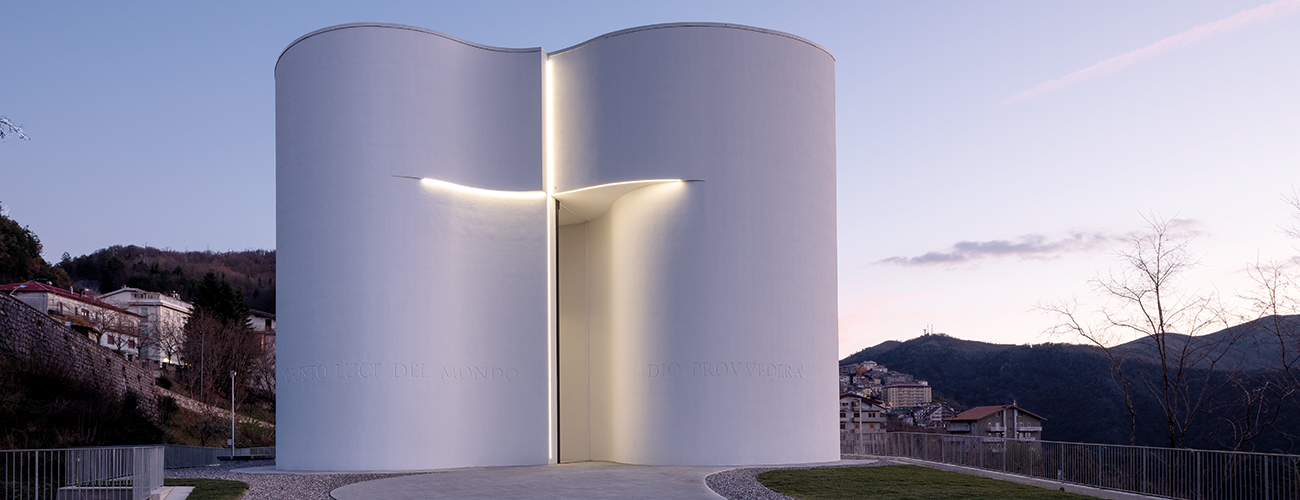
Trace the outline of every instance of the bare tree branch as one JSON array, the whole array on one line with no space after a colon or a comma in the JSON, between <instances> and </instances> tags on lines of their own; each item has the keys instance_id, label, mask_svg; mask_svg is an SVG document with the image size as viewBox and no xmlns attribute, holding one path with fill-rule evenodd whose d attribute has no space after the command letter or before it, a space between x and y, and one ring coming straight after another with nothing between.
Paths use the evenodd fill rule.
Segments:
<instances>
[{"instance_id":1,"label":"bare tree branch","mask_svg":"<svg viewBox=\"0 0 1300 500\"><path fill-rule=\"evenodd\" d=\"M14 136L21 140L30 140L21 127L11 122L8 118L0 116L0 140L5 140L10 136Z\"/></svg>"},{"instance_id":2,"label":"bare tree branch","mask_svg":"<svg viewBox=\"0 0 1300 500\"><path fill-rule=\"evenodd\" d=\"M1119 356L1113 348L1117 341L1111 332L1104 330L1096 330L1079 320L1077 313L1077 303L1057 302L1053 303L1041 303L1035 306L1037 310L1057 316L1061 322L1049 329L1047 333L1060 336L1071 336L1085 340L1101 349L1109 361L1116 376L1113 381L1121 390L1130 422L1130 445L1136 445L1137 415L1129 381L1124 372L1124 359Z\"/></svg>"},{"instance_id":3,"label":"bare tree branch","mask_svg":"<svg viewBox=\"0 0 1300 500\"><path fill-rule=\"evenodd\" d=\"M1228 354L1240 338L1240 332L1230 328L1230 319L1215 293L1188 293L1180 287L1182 278L1199 263L1190 250L1191 235L1179 228L1182 221L1152 214L1143 218L1148 226L1145 232L1129 235L1125 248L1115 253L1122 266L1089 280L1093 290L1108 303L1095 313L1096 322L1085 322L1073 307L1059 304L1040 306L1039 310L1056 315L1062 321L1048 332L1079 338L1100 348L1113 368L1130 417L1130 442L1136 444L1135 387L1149 395L1160 409L1169 447L1182 447L1191 430L1211 413L1218 397L1234 380L1231 374L1241 368L1224 366ZM1153 368L1135 365L1126 370L1126 361L1150 357Z\"/></svg>"}]
</instances>

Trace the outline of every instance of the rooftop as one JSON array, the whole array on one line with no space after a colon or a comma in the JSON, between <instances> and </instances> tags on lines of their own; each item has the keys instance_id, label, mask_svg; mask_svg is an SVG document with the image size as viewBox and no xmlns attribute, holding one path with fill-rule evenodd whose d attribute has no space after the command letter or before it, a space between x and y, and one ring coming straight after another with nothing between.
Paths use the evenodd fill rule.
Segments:
<instances>
[{"instance_id":1,"label":"rooftop","mask_svg":"<svg viewBox=\"0 0 1300 500\"><path fill-rule=\"evenodd\" d=\"M978 420L1008 408L1014 408L1024 413L1044 421L1048 420L1047 419L1024 409L1015 403L1008 405L979 406L961 413L947 420L952 421L971 421Z\"/></svg>"},{"instance_id":2,"label":"rooftop","mask_svg":"<svg viewBox=\"0 0 1300 500\"><path fill-rule=\"evenodd\" d=\"M68 290L37 282L30 281L23 283L13 283L0 285L0 292L7 293L11 295L22 293L49 293L58 295L96 306L132 316L140 317L140 315L96 299L74 293Z\"/></svg>"}]
</instances>

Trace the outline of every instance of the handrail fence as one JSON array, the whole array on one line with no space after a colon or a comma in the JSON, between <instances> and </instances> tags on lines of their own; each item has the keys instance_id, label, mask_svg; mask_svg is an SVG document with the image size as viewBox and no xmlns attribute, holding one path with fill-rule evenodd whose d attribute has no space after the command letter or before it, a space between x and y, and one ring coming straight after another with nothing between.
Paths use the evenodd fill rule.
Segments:
<instances>
[{"instance_id":1,"label":"handrail fence","mask_svg":"<svg viewBox=\"0 0 1300 500\"><path fill-rule=\"evenodd\" d=\"M152 491L162 487L163 477L164 451L162 446L131 446L123 447L6 450L0 451L0 460L3 464L3 485L0 497L5 500L72 500L113 499L148 500Z\"/></svg>"},{"instance_id":2,"label":"handrail fence","mask_svg":"<svg viewBox=\"0 0 1300 500\"><path fill-rule=\"evenodd\" d=\"M883 442L861 449L862 454L893 456L1000 472L1027 477L1180 500L1255 499L1271 500L1300 499L1300 455L1184 449L1029 440L976 436L898 432L889 432Z\"/></svg>"}]
</instances>

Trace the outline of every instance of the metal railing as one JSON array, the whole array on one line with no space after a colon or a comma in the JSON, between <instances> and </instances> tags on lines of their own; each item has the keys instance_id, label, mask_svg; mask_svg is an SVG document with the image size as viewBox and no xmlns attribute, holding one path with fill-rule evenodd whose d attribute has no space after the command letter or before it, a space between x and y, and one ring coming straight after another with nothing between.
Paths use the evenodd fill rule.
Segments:
<instances>
[{"instance_id":1,"label":"metal railing","mask_svg":"<svg viewBox=\"0 0 1300 500\"><path fill-rule=\"evenodd\" d=\"M239 448L235 450L234 457L238 458L242 457L257 458L274 458L276 451L276 447L272 446L270 447L261 447ZM225 456L230 456L230 453L226 452Z\"/></svg>"},{"instance_id":2,"label":"metal railing","mask_svg":"<svg viewBox=\"0 0 1300 500\"><path fill-rule=\"evenodd\" d=\"M974 468L1054 481L1167 498L1191 500L1227 499L1262 499L1267 500L1300 499L1300 455L1200 450L1078 443L937 434L890 432L883 443L863 450L861 454L893 456Z\"/></svg>"},{"instance_id":3,"label":"metal railing","mask_svg":"<svg viewBox=\"0 0 1300 500\"><path fill-rule=\"evenodd\" d=\"M230 448L203 447L168 444L170 445L162 445L165 449L165 468L170 469L207 466L220 464L222 460L230 460L233 452ZM262 447L236 448L233 455L236 459L273 459L275 455L275 446L270 447Z\"/></svg>"},{"instance_id":4,"label":"metal railing","mask_svg":"<svg viewBox=\"0 0 1300 500\"><path fill-rule=\"evenodd\" d=\"M162 446L137 446L133 447L113 447L13 450L0 451L0 460L3 464L3 489L0 493L1 500L80 500L115 499L148 500L152 491L163 485L164 450Z\"/></svg>"},{"instance_id":5,"label":"metal railing","mask_svg":"<svg viewBox=\"0 0 1300 500\"><path fill-rule=\"evenodd\" d=\"M199 467L220 464L219 457L227 457L231 454L229 448L204 447L168 444L163 446L164 450L164 466L168 469Z\"/></svg>"}]
</instances>

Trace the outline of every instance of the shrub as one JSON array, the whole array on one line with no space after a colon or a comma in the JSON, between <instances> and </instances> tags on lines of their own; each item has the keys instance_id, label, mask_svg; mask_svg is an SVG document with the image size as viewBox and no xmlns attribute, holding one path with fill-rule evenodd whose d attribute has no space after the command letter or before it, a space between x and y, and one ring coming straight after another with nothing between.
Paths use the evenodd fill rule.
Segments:
<instances>
[{"instance_id":1,"label":"shrub","mask_svg":"<svg viewBox=\"0 0 1300 500\"><path fill-rule=\"evenodd\" d=\"M169 396L159 396L157 402L157 406L160 424L170 424L177 411L179 410L179 406L174 398Z\"/></svg>"}]
</instances>

